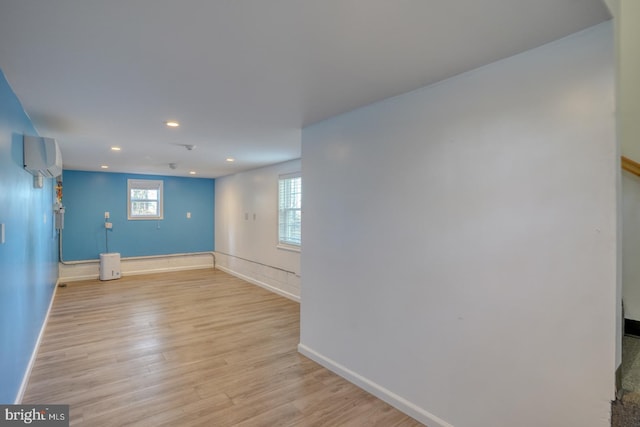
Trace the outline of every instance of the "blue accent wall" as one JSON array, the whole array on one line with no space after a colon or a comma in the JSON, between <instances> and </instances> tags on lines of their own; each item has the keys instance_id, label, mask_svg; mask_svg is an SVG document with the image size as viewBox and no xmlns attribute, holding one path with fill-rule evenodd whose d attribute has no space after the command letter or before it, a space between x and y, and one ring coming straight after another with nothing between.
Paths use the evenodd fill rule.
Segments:
<instances>
[{"instance_id":1,"label":"blue accent wall","mask_svg":"<svg viewBox=\"0 0 640 427\"><path fill-rule=\"evenodd\" d=\"M54 187L52 179L44 179L44 187L40 189L33 188L33 177L23 169L23 134L38 135L2 72L0 70L0 222L5 224L5 243L0 245L0 403L7 404L15 402L49 306L57 278L57 235L53 226Z\"/></svg>"},{"instance_id":2,"label":"blue accent wall","mask_svg":"<svg viewBox=\"0 0 640 427\"><path fill-rule=\"evenodd\" d=\"M64 170L63 175L63 204L66 209L63 236L63 259L67 261L97 259L100 253L106 253L106 235L108 235L109 252L118 252L124 257L210 251L214 250L214 180L210 179ZM164 220L127 220L127 179L143 179L162 180L164 189ZM113 230L105 231L104 212L109 212ZM191 218L187 219L187 212L191 212Z\"/></svg>"}]
</instances>

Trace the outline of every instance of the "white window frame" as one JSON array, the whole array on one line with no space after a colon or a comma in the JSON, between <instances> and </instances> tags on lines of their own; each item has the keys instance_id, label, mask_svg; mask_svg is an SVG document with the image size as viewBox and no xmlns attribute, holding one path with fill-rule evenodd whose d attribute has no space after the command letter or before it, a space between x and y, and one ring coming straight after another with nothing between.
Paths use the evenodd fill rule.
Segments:
<instances>
[{"instance_id":1,"label":"white window frame","mask_svg":"<svg viewBox=\"0 0 640 427\"><path fill-rule=\"evenodd\" d=\"M300 179L300 197L302 197L302 178L300 172L293 172L295 173L281 174L278 178L278 218L277 231L278 243L277 247L281 249L296 251L300 251L301 247L301 234L299 241L288 239L286 235L283 235L284 227L286 228L286 224L283 223L287 217L286 212L299 211L302 216L302 210L301 201L299 207L284 207L282 197L283 189L282 187L285 181L295 179ZM299 222L299 227L301 227L301 218Z\"/></svg>"},{"instance_id":2,"label":"white window frame","mask_svg":"<svg viewBox=\"0 0 640 427\"><path fill-rule=\"evenodd\" d=\"M163 180L132 179L127 179L127 214L128 220L163 220L163 202L164 198L163 189ZM151 201L157 201L158 205L158 211L156 215L134 215L132 212L132 201L141 201L138 199L132 200L132 189L151 189L158 190L158 199L148 200Z\"/></svg>"}]
</instances>

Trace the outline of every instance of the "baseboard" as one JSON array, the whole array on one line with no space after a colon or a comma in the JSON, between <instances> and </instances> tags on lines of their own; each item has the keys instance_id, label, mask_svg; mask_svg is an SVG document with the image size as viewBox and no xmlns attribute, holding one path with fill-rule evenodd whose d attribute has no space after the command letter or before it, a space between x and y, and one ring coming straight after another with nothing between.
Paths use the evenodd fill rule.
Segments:
<instances>
[{"instance_id":1,"label":"baseboard","mask_svg":"<svg viewBox=\"0 0 640 427\"><path fill-rule=\"evenodd\" d=\"M636 337L640 337L640 321L629 319L624 319L624 334Z\"/></svg>"},{"instance_id":2,"label":"baseboard","mask_svg":"<svg viewBox=\"0 0 640 427\"><path fill-rule=\"evenodd\" d=\"M236 277L240 278L248 282L261 287L282 296L294 301L300 303L300 297L258 280L223 266L217 265L216 268L221 270Z\"/></svg>"},{"instance_id":3,"label":"baseboard","mask_svg":"<svg viewBox=\"0 0 640 427\"><path fill-rule=\"evenodd\" d=\"M123 271L122 274L131 275L141 275L158 273L169 272L185 271L189 270L206 269L212 269L212 265L192 265L188 266L182 266L162 268L146 269L141 270Z\"/></svg>"},{"instance_id":4,"label":"baseboard","mask_svg":"<svg viewBox=\"0 0 640 427\"><path fill-rule=\"evenodd\" d=\"M172 267L164 268L158 268L138 270L126 271L121 271L122 276L130 276L150 274L158 273L182 271L202 269L212 269L211 265L193 265L191 266ZM99 273L97 274L84 275L64 277L59 280L62 282L70 282L86 280L93 280L99 278Z\"/></svg>"},{"instance_id":5,"label":"baseboard","mask_svg":"<svg viewBox=\"0 0 640 427\"><path fill-rule=\"evenodd\" d=\"M55 283L54 288L48 308L39 333L22 381L14 402L16 404L21 404L26 390L35 361L37 357L40 344L45 331L56 294L60 280L58 279Z\"/></svg>"},{"instance_id":6,"label":"baseboard","mask_svg":"<svg viewBox=\"0 0 640 427\"><path fill-rule=\"evenodd\" d=\"M375 396L418 421L431 427L454 427L451 424L443 420L372 381L352 371L329 358L324 356L308 347L302 344L298 344L298 351L302 354Z\"/></svg>"},{"instance_id":7,"label":"baseboard","mask_svg":"<svg viewBox=\"0 0 640 427\"><path fill-rule=\"evenodd\" d=\"M99 274L94 274L90 275L86 275L74 276L64 277L60 278L61 283L72 282L97 279L99 278Z\"/></svg>"},{"instance_id":8,"label":"baseboard","mask_svg":"<svg viewBox=\"0 0 640 427\"><path fill-rule=\"evenodd\" d=\"M121 258L121 272L122 276L131 275L138 275L189 270L199 269L212 268L211 256L204 254L191 255L187 254L183 256L179 254L165 257L159 256L142 259L141 258L133 259ZM59 264L59 276L61 282L72 282L76 281L97 279L99 276L99 263L97 260L93 262L81 263Z\"/></svg>"}]
</instances>

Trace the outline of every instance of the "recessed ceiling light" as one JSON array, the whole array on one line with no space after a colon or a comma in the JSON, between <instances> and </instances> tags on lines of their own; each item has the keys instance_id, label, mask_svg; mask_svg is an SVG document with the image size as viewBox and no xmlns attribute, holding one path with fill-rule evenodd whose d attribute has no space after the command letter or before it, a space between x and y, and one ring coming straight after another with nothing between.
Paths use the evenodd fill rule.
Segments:
<instances>
[{"instance_id":1,"label":"recessed ceiling light","mask_svg":"<svg viewBox=\"0 0 640 427\"><path fill-rule=\"evenodd\" d=\"M196 171L190 171L189 174L191 175L195 175L196 173Z\"/></svg>"},{"instance_id":2,"label":"recessed ceiling light","mask_svg":"<svg viewBox=\"0 0 640 427\"><path fill-rule=\"evenodd\" d=\"M101 165L101 168L104 169L108 169L109 166L107 165Z\"/></svg>"},{"instance_id":3,"label":"recessed ceiling light","mask_svg":"<svg viewBox=\"0 0 640 427\"><path fill-rule=\"evenodd\" d=\"M226 157L226 162L234 162L235 160L234 158L228 157L227 159Z\"/></svg>"},{"instance_id":4,"label":"recessed ceiling light","mask_svg":"<svg viewBox=\"0 0 640 427\"><path fill-rule=\"evenodd\" d=\"M172 120L165 122L166 126L171 127L178 127L180 126L179 122Z\"/></svg>"},{"instance_id":5,"label":"recessed ceiling light","mask_svg":"<svg viewBox=\"0 0 640 427\"><path fill-rule=\"evenodd\" d=\"M111 149L113 151L121 151L121 148L117 146L112 146Z\"/></svg>"}]
</instances>

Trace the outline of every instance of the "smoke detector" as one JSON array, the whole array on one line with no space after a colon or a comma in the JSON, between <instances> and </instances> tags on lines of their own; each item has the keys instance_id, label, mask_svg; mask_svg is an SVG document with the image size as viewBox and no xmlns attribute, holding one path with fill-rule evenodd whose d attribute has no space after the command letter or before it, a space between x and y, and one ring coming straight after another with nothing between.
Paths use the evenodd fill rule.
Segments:
<instances>
[{"instance_id":1,"label":"smoke detector","mask_svg":"<svg viewBox=\"0 0 640 427\"><path fill-rule=\"evenodd\" d=\"M187 150L190 151L194 150L197 146L192 144L173 143L172 143L170 143L171 145L183 147Z\"/></svg>"}]
</instances>

